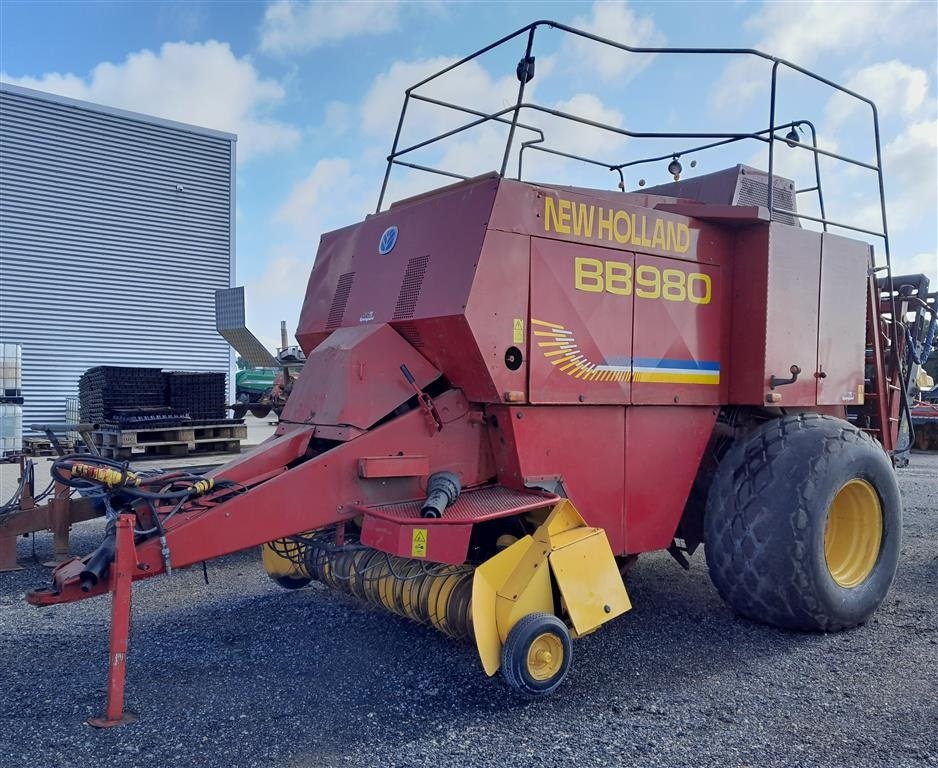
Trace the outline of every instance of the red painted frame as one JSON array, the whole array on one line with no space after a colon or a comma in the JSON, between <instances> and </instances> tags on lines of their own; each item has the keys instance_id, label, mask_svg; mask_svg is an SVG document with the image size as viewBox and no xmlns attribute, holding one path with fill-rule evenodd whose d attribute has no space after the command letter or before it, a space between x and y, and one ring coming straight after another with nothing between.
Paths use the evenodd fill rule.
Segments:
<instances>
[{"instance_id":1,"label":"red painted frame","mask_svg":"<svg viewBox=\"0 0 938 768\"><path fill-rule=\"evenodd\" d=\"M423 498L429 473L454 470L467 488L497 483L509 488L542 488L569 495L589 523L606 530L615 554L633 554L670 545L720 407L728 403L761 407L773 392L787 406L821 409L821 395L815 378L819 349L836 369L837 387L863 385L862 330L836 325L836 340L817 321L818 313L863 313L865 296L826 290L819 306L822 236L751 215L730 217L725 206L690 205L670 197L539 186L486 176L402 203L357 225L323 236L296 334L309 358L274 438L216 473L216 477L242 483L246 493L208 497L207 506L181 512L166 528L174 567L181 567L273 539L361 517L363 507ZM407 536L417 524L365 515L370 543L408 557ZM600 290L586 290L577 280L576 259L615 265ZM82 598L69 568L56 573L58 593L36 592L31 599L41 604ZM156 575L165 567L154 539L139 543L136 579ZM564 340L564 332L576 335L575 367L554 364L539 342ZM464 553L472 521L459 521L440 550L447 562ZM411 370L420 389L432 391L442 430L423 406L407 411L415 393L400 370ZM769 378L799 360L806 375L794 386L773 390ZM834 256L851 253L848 270L860 271L852 240L824 240ZM622 376L589 375L583 363L619 365ZM658 274L662 295L642 295L640 281ZM833 257L824 264L825 285L841 279ZM378 241L396 226L397 244L383 254ZM505 363L513 347L521 353L516 366ZM794 298L805 311L789 315ZM844 354L826 355L833 343Z\"/></svg>"}]
</instances>

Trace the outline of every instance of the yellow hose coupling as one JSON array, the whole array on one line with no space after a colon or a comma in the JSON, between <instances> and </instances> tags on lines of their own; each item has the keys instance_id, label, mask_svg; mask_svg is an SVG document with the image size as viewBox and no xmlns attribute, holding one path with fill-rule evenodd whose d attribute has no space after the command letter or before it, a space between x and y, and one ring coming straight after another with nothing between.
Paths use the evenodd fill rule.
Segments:
<instances>
[{"instance_id":1,"label":"yellow hose coupling","mask_svg":"<svg viewBox=\"0 0 938 768\"><path fill-rule=\"evenodd\" d=\"M124 473L116 469L105 467L100 467L82 463L76 463L71 465L71 472L72 476L80 476L98 482L107 486L111 487L123 484L132 485L139 485L139 479L134 473L130 472Z\"/></svg>"},{"instance_id":2,"label":"yellow hose coupling","mask_svg":"<svg viewBox=\"0 0 938 768\"><path fill-rule=\"evenodd\" d=\"M209 478L201 480L195 482L192 487L192 495L201 495L212 489L214 485L214 478Z\"/></svg>"}]
</instances>

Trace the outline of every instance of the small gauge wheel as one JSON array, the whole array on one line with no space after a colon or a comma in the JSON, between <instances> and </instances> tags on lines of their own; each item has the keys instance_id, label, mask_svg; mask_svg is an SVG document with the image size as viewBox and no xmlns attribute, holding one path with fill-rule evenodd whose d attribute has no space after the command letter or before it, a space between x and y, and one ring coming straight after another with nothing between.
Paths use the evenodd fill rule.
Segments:
<instances>
[{"instance_id":1,"label":"small gauge wheel","mask_svg":"<svg viewBox=\"0 0 938 768\"><path fill-rule=\"evenodd\" d=\"M560 685L567 675L572 658L572 644L568 628L558 617L545 613L533 613L525 616L516 623L509 633L502 650L502 662L501 666L503 677L512 688L528 696L536 697L551 693Z\"/></svg>"}]
</instances>

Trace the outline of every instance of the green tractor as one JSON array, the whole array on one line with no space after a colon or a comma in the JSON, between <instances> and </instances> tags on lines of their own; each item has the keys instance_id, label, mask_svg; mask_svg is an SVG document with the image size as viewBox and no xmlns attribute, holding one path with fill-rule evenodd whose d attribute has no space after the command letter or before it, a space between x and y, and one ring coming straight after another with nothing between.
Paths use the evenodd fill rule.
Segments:
<instances>
[{"instance_id":1,"label":"green tractor","mask_svg":"<svg viewBox=\"0 0 938 768\"><path fill-rule=\"evenodd\" d=\"M255 368L246 366L238 371L236 375L236 402L244 404L258 403L264 395L269 393L273 386L277 375L277 370L269 368ZM239 368L243 361L239 358Z\"/></svg>"},{"instance_id":2,"label":"green tractor","mask_svg":"<svg viewBox=\"0 0 938 768\"><path fill-rule=\"evenodd\" d=\"M305 361L302 351L295 347L285 347L278 350L277 357L281 363L281 367L273 368L268 367L260 368L249 367L239 356L238 361L240 369L236 375L236 402L230 407L236 420L242 418L249 412L257 418L265 418L272 411L279 415L282 411L293 382L297 377Z\"/></svg>"}]
</instances>

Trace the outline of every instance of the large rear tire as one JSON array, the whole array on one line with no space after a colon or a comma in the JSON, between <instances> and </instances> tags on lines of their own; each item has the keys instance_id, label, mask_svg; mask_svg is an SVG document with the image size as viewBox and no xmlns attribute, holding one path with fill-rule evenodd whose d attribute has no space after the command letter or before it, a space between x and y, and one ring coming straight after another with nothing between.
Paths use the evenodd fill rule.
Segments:
<instances>
[{"instance_id":1,"label":"large rear tire","mask_svg":"<svg viewBox=\"0 0 938 768\"><path fill-rule=\"evenodd\" d=\"M708 496L704 525L705 548L710 577L723 599L740 615L788 629L835 631L855 626L867 620L885 598L897 568L901 535L901 500L892 464L879 444L843 419L815 414L797 414L770 421L734 445L720 463Z\"/></svg>"}]
</instances>

